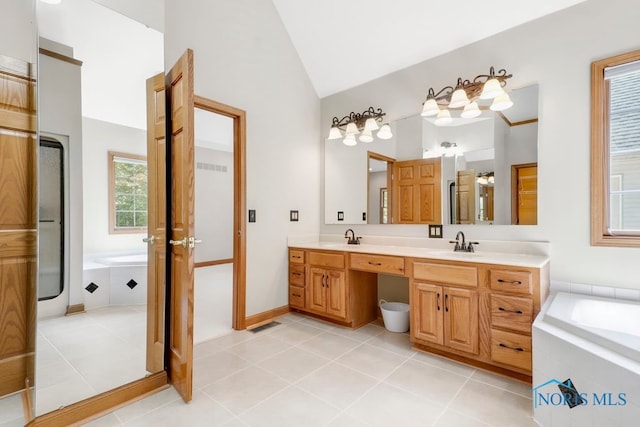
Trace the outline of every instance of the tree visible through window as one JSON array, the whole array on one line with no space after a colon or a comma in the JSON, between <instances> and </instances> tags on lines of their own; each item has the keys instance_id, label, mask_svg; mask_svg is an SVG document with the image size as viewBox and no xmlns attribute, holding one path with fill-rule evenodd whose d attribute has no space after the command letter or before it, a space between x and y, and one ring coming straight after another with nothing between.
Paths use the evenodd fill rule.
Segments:
<instances>
[{"instance_id":1,"label":"tree visible through window","mask_svg":"<svg viewBox=\"0 0 640 427\"><path fill-rule=\"evenodd\" d=\"M110 162L110 228L112 233L121 233L142 232L146 230L148 218L147 189L147 165L146 158L142 156L110 152L109 156Z\"/></svg>"}]
</instances>

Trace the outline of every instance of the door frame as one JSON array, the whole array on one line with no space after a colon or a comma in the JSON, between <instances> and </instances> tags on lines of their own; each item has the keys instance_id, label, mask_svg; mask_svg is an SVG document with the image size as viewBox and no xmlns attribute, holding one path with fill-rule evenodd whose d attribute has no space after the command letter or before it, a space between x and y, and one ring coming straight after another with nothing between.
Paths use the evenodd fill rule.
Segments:
<instances>
[{"instance_id":1,"label":"door frame","mask_svg":"<svg viewBox=\"0 0 640 427\"><path fill-rule=\"evenodd\" d=\"M246 206L246 112L240 109L196 95L194 95L194 107L225 116L233 119L234 135L234 204L233 271L233 296L232 319L232 328L236 330L244 330L246 326L246 224L245 218Z\"/></svg>"}]
</instances>

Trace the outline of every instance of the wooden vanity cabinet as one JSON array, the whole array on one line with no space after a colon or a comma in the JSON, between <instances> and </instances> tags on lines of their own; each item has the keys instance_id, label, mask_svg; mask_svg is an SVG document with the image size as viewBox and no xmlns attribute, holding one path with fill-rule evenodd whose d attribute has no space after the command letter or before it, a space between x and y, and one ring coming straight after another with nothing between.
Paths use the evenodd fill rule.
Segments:
<instances>
[{"instance_id":1,"label":"wooden vanity cabinet","mask_svg":"<svg viewBox=\"0 0 640 427\"><path fill-rule=\"evenodd\" d=\"M426 262L414 262L410 293L411 305L411 341L433 344L467 353L478 354L478 295L474 289L477 285L477 272L475 267L460 266ZM454 284L460 286L444 286L447 284Z\"/></svg>"},{"instance_id":2,"label":"wooden vanity cabinet","mask_svg":"<svg viewBox=\"0 0 640 427\"><path fill-rule=\"evenodd\" d=\"M304 258L304 251L291 249L289 252L289 305L294 308L305 309L305 294L306 272Z\"/></svg>"},{"instance_id":3,"label":"wooden vanity cabinet","mask_svg":"<svg viewBox=\"0 0 640 427\"><path fill-rule=\"evenodd\" d=\"M488 279L490 292L490 311L487 316L490 320L490 357L493 362L522 370L526 372L531 372L532 366L532 351L531 324L540 308L539 285L538 270L524 269L519 269L515 267L500 267L494 266L488 270Z\"/></svg>"},{"instance_id":4,"label":"wooden vanity cabinet","mask_svg":"<svg viewBox=\"0 0 640 427\"><path fill-rule=\"evenodd\" d=\"M290 248L289 253L289 305L291 309L311 314L342 325L352 327L358 327L377 319L377 274L348 269L350 254L340 251L318 250L309 250Z\"/></svg>"}]
</instances>

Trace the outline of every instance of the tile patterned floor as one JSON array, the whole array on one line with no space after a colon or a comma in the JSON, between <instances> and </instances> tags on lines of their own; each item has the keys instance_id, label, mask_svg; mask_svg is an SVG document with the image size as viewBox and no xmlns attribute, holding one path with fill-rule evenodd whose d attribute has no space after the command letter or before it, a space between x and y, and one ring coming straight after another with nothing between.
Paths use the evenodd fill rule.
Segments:
<instances>
[{"instance_id":1,"label":"tile patterned floor","mask_svg":"<svg viewBox=\"0 0 640 427\"><path fill-rule=\"evenodd\" d=\"M247 427L292 426L439 426L537 426L532 419L532 404L529 386L412 349L407 335L387 332L380 324L371 324L354 331L295 314L289 314L278 319L282 324L257 333L239 331L196 345L194 352L194 399L185 405L173 389L168 389L91 422L89 426L243 426Z\"/></svg>"}]
</instances>

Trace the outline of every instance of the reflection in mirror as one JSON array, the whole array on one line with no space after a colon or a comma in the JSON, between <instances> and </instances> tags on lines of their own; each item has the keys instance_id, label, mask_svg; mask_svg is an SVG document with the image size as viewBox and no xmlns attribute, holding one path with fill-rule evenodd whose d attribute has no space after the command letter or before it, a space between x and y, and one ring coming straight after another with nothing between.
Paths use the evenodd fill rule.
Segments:
<instances>
[{"instance_id":1,"label":"reflection in mirror","mask_svg":"<svg viewBox=\"0 0 640 427\"><path fill-rule=\"evenodd\" d=\"M372 224L386 224L390 223L391 217L390 205L392 186L393 159L370 151L368 154L369 163L368 174L368 208L367 223Z\"/></svg>"},{"instance_id":2,"label":"reflection in mirror","mask_svg":"<svg viewBox=\"0 0 640 427\"><path fill-rule=\"evenodd\" d=\"M39 76L40 134L63 146L63 194L62 222L64 241L62 253L63 289L59 295L38 302L38 325L36 367L36 415L40 415L146 376L150 372L162 368L162 362L148 365L146 340L151 326L147 321L147 291L151 288L147 282L147 243L141 242L146 233L109 233L109 151L139 156L147 156L146 79L164 71L162 33L91 0L66 0L58 5L38 3L38 28L40 37ZM129 199L135 198L139 215L147 204L141 192L124 183L114 191L115 209L125 216ZM39 256L42 261L51 255L41 239ZM45 211L49 190L43 191L40 200L41 213ZM100 0L104 5L126 7L125 3ZM133 194L118 194L119 188L128 188Z\"/></svg>"},{"instance_id":3,"label":"reflection in mirror","mask_svg":"<svg viewBox=\"0 0 640 427\"><path fill-rule=\"evenodd\" d=\"M373 212L379 209L379 195L374 195L373 172L366 180L361 172L364 168L371 169L368 152L379 153L397 162L430 158L441 158L441 224L537 224L537 145L538 85L533 85L514 90L509 94L515 105L509 109L501 112L491 111L481 103L482 115L472 119L459 118L459 113L453 112L453 120L447 125L435 126L435 119L418 115L398 120L390 124L394 135L393 139L348 147L338 142L327 139L325 147L325 223L366 224L362 217L367 216L373 224L380 215ZM404 199L396 195L389 198L391 214L397 208L392 201ZM344 211L345 221L337 221L337 211ZM392 214L388 223L400 223ZM364 199L363 194L368 194L368 201Z\"/></svg>"}]
</instances>

